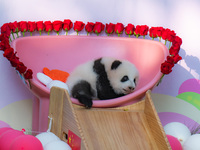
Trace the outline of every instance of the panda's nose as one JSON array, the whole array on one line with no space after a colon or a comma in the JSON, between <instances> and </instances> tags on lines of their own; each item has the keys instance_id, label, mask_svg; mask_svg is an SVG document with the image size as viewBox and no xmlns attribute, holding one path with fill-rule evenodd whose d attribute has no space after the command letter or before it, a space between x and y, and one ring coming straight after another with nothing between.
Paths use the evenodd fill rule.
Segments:
<instances>
[{"instance_id":1,"label":"panda's nose","mask_svg":"<svg viewBox=\"0 0 200 150\"><path fill-rule=\"evenodd\" d=\"M130 90L134 90L134 87L129 87Z\"/></svg>"}]
</instances>

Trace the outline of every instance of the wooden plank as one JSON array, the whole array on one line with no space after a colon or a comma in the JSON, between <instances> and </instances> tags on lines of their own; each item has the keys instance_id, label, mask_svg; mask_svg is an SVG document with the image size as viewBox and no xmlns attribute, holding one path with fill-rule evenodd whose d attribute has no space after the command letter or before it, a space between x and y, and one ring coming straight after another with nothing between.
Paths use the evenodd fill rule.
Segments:
<instances>
[{"instance_id":1,"label":"wooden plank","mask_svg":"<svg viewBox=\"0 0 200 150\"><path fill-rule=\"evenodd\" d=\"M86 144L84 139L84 135L80 134L82 133L78 123L76 115L74 111L74 108L68 93L67 91L61 88L56 87L52 87L54 88L51 88L50 100L50 104L49 115L52 117L53 121L52 125L52 129L51 131L55 134L62 140L66 142L66 135L67 135L69 130L71 131L82 139L81 142L81 150L83 150L87 149Z\"/></svg>"},{"instance_id":2,"label":"wooden plank","mask_svg":"<svg viewBox=\"0 0 200 150\"><path fill-rule=\"evenodd\" d=\"M68 134L68 130L70 130L74 133L81 138L81 150L119 150L123 149L128 150L164 150L171 149L161 124L150 96L150 92L147 92L146 99L137 103L127 106L116 108L97 108L85 109L84 107L73 104L72 103L68 93L64 90L59 88L52 88L51 92L50 109L49 114L53 119L52 132L59 136L62 140L64 133Z\"/></svg>"},{"instance_id":3,"label":"wooden plank","mask_svg":"<svg viewBox=\"0 0 200 150\"><path fill-rule=\"evenodd\" d=\"M157 147L158 145L159 150L171 150L171 148L165 133L160 120L158 115L154 106L150 95L152 93L149 91L147 91L145 98L145 107L144 112L146 115L147 120L148 124L151 129L152 135L152 137L154 137Z\"/></svg>"},{"instance_id":4,"label":"wooden plank","mask_svg":"<svg viewBox=\"0 0 200 150\"><path fill-rule=\"evenodd\" d=\"M144 112L124 111L123 110L119 111L114 111L107 109L102 110L98 111L97 109L76 109L76 111L78 118L80 124L87 143L90 150L94 149L95 150L109 149L110 150L122 150L120 149L132 150L133 148L136 150L155 150L156 146L151 144L152 143L150 137L150 136L146 130L150 130L149 126L146 126L147 122Z\"/></svg>"},{"instance_id":5,"label":"wooden plank","mask_svg":"<svg viewBox=\"0 0 200 150\"><path fill-rule=\"evenodd\" d=\"M78 124L80 124L78 120L77 119L77 115L74 109L76 106L77 105L72 104L71 100L68 93L66 91L66 96L64 98L64 103L63 107L65 108L63 112L63 125L62 123L63 129L62 127L63 132L67 134L69 130L71 131L79 137L81 138L81 150L86 150L84 149L88 150L87 145L87 143L84 136L85 136L82 132L81 128L83 128ZM80 108L79 107L79 106L76 107Z\"/></svg>"},{"instance_id":6,"label":"wooden plank","mask_svg":"<svg viewBox=\"0 0 200 150\"><path fill-rule=\"evenodd\" d=\"M63 136L62 129L63 113L63 105L64 101L65 91L61 90L58 88L51 88L50 96L49 113L49 117L53 118L52 119L52 124L51 131L55 134L60 138L64 137Z\"/></svg>"},{"instance_id":7,"label":"wooden plank","mask_svg":"<svg viewBox=\"0 0 200 150\"><path fill-rule=\"evenodd\" d=\"M127 111L127 110L131 111L129 110L136 111L144 111L145 104L144 101L146 100L142 100L138 102L130 105L120 107L112 108L114 109L118 109Z\"/></svg>"}]
</instances>

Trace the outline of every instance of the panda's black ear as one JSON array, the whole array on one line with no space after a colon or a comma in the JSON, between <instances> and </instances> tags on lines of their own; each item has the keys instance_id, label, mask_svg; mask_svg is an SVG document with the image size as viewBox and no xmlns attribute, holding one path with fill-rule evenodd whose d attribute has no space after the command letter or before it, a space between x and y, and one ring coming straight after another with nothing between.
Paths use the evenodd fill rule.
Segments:
<instances>
[{"instance_id":1,"label":"panda's black ear","mask_svg":"<svg viewBox=\"0 0 200 150\"><path fill-rule=\"evenodd\" d=\"M118 60L116 60L112 63L111 68L111 70L117 69L118 67L122 62Z\"/></svg>"}]
</instances>

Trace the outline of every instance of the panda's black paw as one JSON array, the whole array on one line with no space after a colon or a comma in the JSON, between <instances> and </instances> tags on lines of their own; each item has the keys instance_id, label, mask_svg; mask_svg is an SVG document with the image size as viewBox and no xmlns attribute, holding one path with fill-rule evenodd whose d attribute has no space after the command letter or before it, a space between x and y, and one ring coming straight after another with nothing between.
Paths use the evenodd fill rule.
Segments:
<instances>
[{"instance_id":1,"label":"panda's black paw","mask_svg":"<svg viewBox=\"0 0 200 150\"><path fill-rule=\"evenodd\" d=\"M91 108L93 104L92 99L83 98L79 98L79 102L83 104L87 109L90 109Z\"/></svg>"},{"instance_id":2,"label":"panda's black paw","mask_svg":"<svg viewBox=\"0 0 200 150\"><path fill-rule=\"evenodd\" d=\"M86 104L85 103L85 108L90 109L91 108L93 103L91 102L93 101L90 102Z\"/></svg>"}]
</instances>

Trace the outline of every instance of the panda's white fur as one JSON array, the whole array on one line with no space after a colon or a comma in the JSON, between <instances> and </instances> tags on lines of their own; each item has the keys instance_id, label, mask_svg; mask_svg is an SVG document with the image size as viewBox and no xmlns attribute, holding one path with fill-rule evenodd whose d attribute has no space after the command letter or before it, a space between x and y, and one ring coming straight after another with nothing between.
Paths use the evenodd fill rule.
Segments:
<instances>
[{"instance_id":1,"label":"panda's white fur","mask_svg":"<svg viewBox=\"0 0 200 150\"><path fill-rule=\"evenodd\" d=\"M113 58L109 58L107 57L102 59L102 63L105 64L105 68L108 76L109 82L110 80L111 85L116 93L121 93L125 94L125 95L133 92L133 89L129 89L129 87L133 87L135 90L136 84L137 82L139 77L139 73L137 69L133 64L126 60L119 60L123 63L120 65L119 65L117 69L113 70L110 69L110 67L114 60L117 60ZM125 82L121 82L121 80L125 75L128 76L129 80ZM134 80L135 78L136 82L135 84ZM131 79L133 80L130 80Z\"/></svg>"},{"instance_id":2,"label":"panda's white fur","mask_svg":"<svg viewBox=\"0 0 200 150\"><path fill-rule=\"evenodd\" d=\"M96 85L96 76L97 76L95 72L93 70L94 60L90 61L89 61L76 67L70 74L70 75L67 80L67 84L69 88L70 93L72 93L72 90L75 84L77 84L80 80L84 80L90 83L91 86L94 91L93 90L94 97L93 95L93 99L97 98Z\"/></svg>"},{"instance_id":3,"label":"panda's white fur","mask_svg":"<svg viewBox=\"0 0 200 150\"><path fill-rule=\"evenodd\" d=\"M82 64L74 69L70 74L69 78L67 80L67 84L69 88L71 95L72 96L76 98L83 104L87 107L90 108L92 105L92 99L110 99L122 96L133 92L135 88L139 78L139 73L135 65L126 60L120 60L115 58L107 57L102 57L102 58L90 61L83 64ZM90 87L90 90L87 90L88 87ZM84 99L81 98L84 97Z\"/></svg>"}]
</instances>

